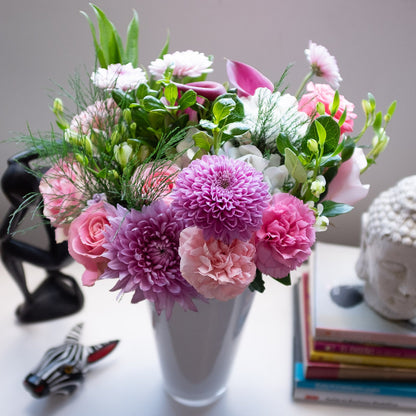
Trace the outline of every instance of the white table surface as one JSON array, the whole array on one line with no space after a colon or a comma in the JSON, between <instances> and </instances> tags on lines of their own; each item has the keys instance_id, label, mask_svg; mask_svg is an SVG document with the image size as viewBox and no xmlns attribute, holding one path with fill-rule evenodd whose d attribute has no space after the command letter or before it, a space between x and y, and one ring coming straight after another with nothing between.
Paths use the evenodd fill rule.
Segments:
<instances>
[{"instance_id":1,"label":"white table surface","mask_svg":"<svg viewBox=\"0 0 416 416\"><path fill-rule=\"evenodd\" d=\"M409 414L403 411L341 407L311 403L294 402L291 397L292 347L292 290L269 280L265 294L257 294L247 321L226 394L217 402L209 407L193 409L178 404L165 395L150 323L150 314L146 303L131 305L127 296L120 302L115 301L115 294L107 291L113 282L99 282L94 288L82 288L85 296L85 305L82 311L72 316L38 324L18 324L14 312L22 297L15 283L0 265L0 415L5 416L47 415L56 416L118 415L123 416L192 416L196 415L213 416L238 416L345 415L376 416ZM113 339L121 339L119 345L109 356L94 365L86 377L85 383L70 397L53 396L42 399L34 399L24 388L22 382L27 373L35 366L42 355L50 347L60 344L71 327L79 322L84 322L83 343L92 344ZM42 270L29 268L27 275L31 284L44 275ZM80 277L83 269L75 263L65 270L71 276Z\"/></svg>"}]
</instances>

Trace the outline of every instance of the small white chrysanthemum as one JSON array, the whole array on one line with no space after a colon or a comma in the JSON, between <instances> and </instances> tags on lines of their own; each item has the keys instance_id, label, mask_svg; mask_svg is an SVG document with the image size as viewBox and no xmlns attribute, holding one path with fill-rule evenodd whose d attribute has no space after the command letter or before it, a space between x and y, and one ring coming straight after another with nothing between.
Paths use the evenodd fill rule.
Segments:
<instances>
[{"instance_id":1,"label":"small white chrysanthemum","mask_svg":"<svg viewBox=\"0 0 416 416\"><path fill-rule=\"evenodd\" d=\"M272 93L268 88L258 88L253 96L239 98L243 101L245 114L245 122L250 126L250 130L255 134L259 134L263 135L267 146L273 151L277 149L275 143L277 136L281 133L286 133L291 139L294 142L304 136L308 127L309 117L304 113L298 111L298 103L295 97L288 94L281 95L279 92Z\"/></svg>"},{"instance_id":2,"label":"small white chrysanthemum","mask_svg":"<svg viewBox=\"0 0 416 416\"><path fill-rule=\"evenodd\" d=\"M336 60L328 51L324 46L318 45L310 40L309 45L309 49L305 49L305 54L313 72L316 76L324 78L334 89L338 89L339 84L342 80Z\"/></svg>"},{"instance_id":3,"label":"small white chrysanthemum","mask_svg":"<svg viewBox=\"0 0 416 416\"><path fill-rule=\"evenodd\" d=\"M115 64L111 64L106 68L100 68L91 75L91 79L96 86L102 89L112 90L115 89L120 89L124 91L130 91L136 88L141 84L147 81L145 72L140 68L134 68L131 63L123 65L119 63Z\"/></svg>"},{"instance_id":4,"label":"small white chrysanthemum","mask_svg":"<svg viewBox=\"0 0 416 416\"><path fill-rule=\"evenodd\" d=\"M175 52L172 54L166 54L161 58L152 61L149 66L149 72L158 79L162 79L167 68L172 66L173 70L173 76L179 78L190 77L195 78L201 76L202 74L212 72L212 68L210 68L212 61L204 54L196 51L188 50L181 52Z\"/></svg>"}]
</instances>

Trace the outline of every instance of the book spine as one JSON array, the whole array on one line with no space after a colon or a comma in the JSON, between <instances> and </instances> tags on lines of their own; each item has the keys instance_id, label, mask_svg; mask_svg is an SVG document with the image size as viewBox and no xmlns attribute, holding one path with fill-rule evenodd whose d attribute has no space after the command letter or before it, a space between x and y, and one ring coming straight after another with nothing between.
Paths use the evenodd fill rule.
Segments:
<instances>
[{"instance_id":1,"label":"book spine","mask_svg":"<svg viewBox=\"0 0 416 416\"><path fill-rule=\"evenodd\" d=\"M397 410L411 410L416 409L416 401L415 399L392 396L379 396L372 394L356 394L342 393L334 391L319 391L312 389L299 388L295 387L293 395L294 400L303 401L313 403L328 404L340 406L344 406L363 407L384 409Z\"/></svg>"},{"instance_id":2,"label":"book spine","mask_svg":"<svg viewBox=\"0 0 416 416\"><path fill-rule=\"evenodd\" d=\"M397 348L384 346L350 343L331 342L329 341L314 340L313 346L316 351L330 352L337 353L346 354L369 355L402 358L416 359L416 349L410 348Z\"/></svg>"},{"instance_id":3,"label":"book spine","mask_svg":"<svg viewBox=\"0 0 416 416\"><path fill-rule=\"evenodd\" d=\"M335 362L349 364L369 365L390 367L409 368L416 368L416 359L412 359L395 357L373 356L353 354L346 354L317 351L310 348L309 355L309 359L312 361L316 361ZM312 340L309 341L312 345Z\"/></svg>"},{"instance_id":4,"label":"book spine","mask_svg":"<svg viewBox=\"0 0 416 416\"><path fill-rule=\"evenodd\" d=\"M351 381L341 380L336 381L319 379L305 379L303 372L303 365L299 362L295 364L295 382L297 387L322 391L334 391L346 393L354 393L405 397L416 397L416 388L415 383L379 381L363 381L355 380Z\"/></svg>"}]
</instances>

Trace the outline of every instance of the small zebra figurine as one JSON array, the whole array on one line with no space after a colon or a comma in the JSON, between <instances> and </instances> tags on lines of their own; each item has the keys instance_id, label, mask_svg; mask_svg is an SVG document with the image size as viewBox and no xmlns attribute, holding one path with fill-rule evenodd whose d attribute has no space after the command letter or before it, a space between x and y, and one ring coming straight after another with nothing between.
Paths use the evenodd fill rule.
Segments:
<instances>
[{"instance_id":1,"label":"small zebra figurine","mask_svg":"<svg viewBox=\"0 0 416 416\"><path fill-rule=\"evenodd\" d=\"M84 346L79 343L80 336L83 326L82 322L73 328L66 337L62 345L47 350L37 367L25 378L24 385L34 397L39 398L52 394L70 395L79 386L84 379L84 376L89 368L89 364L94 363L109 354L117 345L119 341L117 340L99 344L92 346Z\"/></svg>"}]
</instances>

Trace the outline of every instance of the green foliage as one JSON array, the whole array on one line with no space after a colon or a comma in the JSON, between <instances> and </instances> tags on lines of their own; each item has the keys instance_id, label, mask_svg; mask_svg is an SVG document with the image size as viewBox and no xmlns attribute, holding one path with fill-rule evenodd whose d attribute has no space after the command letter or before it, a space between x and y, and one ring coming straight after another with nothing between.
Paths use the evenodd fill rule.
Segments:
<instances>
[{"instance_id":1,"label":"green foliage","mask_svg":"<svg viewBox=\"0 0 416 416\"><path fill-rule=\"evenodd\" d=\"M81 13L88 21L93 39L94 46L97 58L102 68L107 68L108 65L117 63L126 64L130 62L136 68L138 64L138 51L139 23L138 16L135 10L133 13L133 17L128 27L127 33L126 44L124 49L121 38L114 24L110 21L102 10L94 4L90 4L96 16L98 27L98 39L96 29L90 17L85 12L81 11Z\"/></svg>"},{"instance_id":2,"label":"green foliage","mask_svg":"<svg viewBox=\"0 0 416 416\"><path fill-rule=\"evenodd\" d=\"M331 201L324 201L322 202L323 208L322 215L323 215L327 217L333 217L350 212L353 208L352 206L346 204L338 203Z\"/></svg>"}]
</instances>

